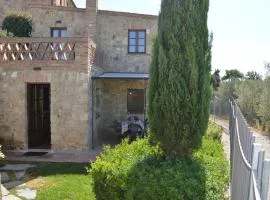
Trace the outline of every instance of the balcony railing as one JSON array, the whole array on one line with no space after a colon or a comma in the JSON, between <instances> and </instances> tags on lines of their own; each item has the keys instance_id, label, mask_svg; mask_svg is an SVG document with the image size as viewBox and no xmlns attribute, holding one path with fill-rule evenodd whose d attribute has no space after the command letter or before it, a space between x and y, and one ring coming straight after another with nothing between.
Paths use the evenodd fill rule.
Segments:
<instances>
[{"instance_id":1,"label":"balcony railing","mask_svg":"<svg viewBox=\"0 0 270 200\"><path fill-rule=\"evenodd\" d=\"M34 63L46 63L46 65L69 64L84 66L86 69L89 63L94 63L96 55L96 47L94 43L86 38L0 38L0 66L7 64L13 64L20 63L21 65L25 64Z\"/></svg>"},{"instance_id":2,"label":"balcony railing","mask_svg":"<svg viewBox=\"0 0 270 200\"><path fill-rule=\"evenodd\" d=\"M0 61L30 61L28 60L35 61L48 61L55 60L57 61L62 60L66 61L75 60L75 51L76 41L72 40L67 40L51 39L44 41L35 41L31 38L32 39L26 39L18 41L17 39L14 40L12 39L0 42Z\"/></svg>"}]
</instances>

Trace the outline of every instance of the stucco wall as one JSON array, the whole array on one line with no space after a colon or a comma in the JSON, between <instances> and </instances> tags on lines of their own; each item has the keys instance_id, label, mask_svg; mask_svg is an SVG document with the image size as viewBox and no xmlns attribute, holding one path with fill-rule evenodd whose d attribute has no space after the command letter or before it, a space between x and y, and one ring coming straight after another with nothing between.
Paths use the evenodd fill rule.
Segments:
<instances>
[{"instance_id":1,"label":"stucco wall","mask_svg":"<svg viewBox=\"0 0 270 200\"><path fill-rule=\"evenodd\" d=\"M151 53L152 39L156 35L157 29L157 18L156 16L125 13L117 12L103 11L99 10L97 17L97 50L103 54L104 58L104 62L103 66L106 71L115 72L148 72L151 57ZM128 29L146 29L146 54L128 54Z\"/></svg>"},{"instance_id":2,"label":"stucco wall","mask_svg":"<svg viewBox=\"0 0 270 200\"><path fill-rule=\"evenodd\" d=\"M27 83L51 83L51 138L52 148L55 150L85 150L89 149L89 114L88 110L90 99L88 93L89 89L88 74L87 72L76 72L60 70L47 70L40 72L35 72L31 70L11 70L0 68L0 108L1 112L0 117L0 139L8 140L12 140L17 148L27 148L28 140L27 125L27 98L26 94Z\"/></svg>"},{"instance_id":3,"label":"stucco wall","mask_svg":"<svg viewBox=\"0 0 270 200\"><path fill-rule=\"evenodd\" d=\"M105 141L117 139L117 134L112 127L114 120L127 120L128 117L136 115L142 120L144 120L144 114L129 114L127 111L127 93L128 89L143 89L147 87L147 81L141 80L136 81L132 80L94 80L94 131L95 141L101 143Z\"/></svg>"}]
</instances>

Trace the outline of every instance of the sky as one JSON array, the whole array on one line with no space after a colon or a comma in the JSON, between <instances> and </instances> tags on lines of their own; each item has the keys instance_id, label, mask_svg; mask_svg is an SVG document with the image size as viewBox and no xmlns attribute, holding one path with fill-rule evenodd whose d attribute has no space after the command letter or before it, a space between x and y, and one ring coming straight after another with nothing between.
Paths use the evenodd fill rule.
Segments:
<instances>
[{"instance_id":1,"label":"sky","mask_svg":"<svg viewBox=\"0 0 270 200\"><path fill-rule=\"evenodd\" d=\"M226 69L237 69L244 73L254 70L264 75L264 63L270 61L270 25L268 24L270 19L270 0L210 0L210 8L208 18L208 23L209 31L213 32L214 36L212 55L212 69L220 69L222 74L224 74ZM106 10L123 11L158 15L160 8L160 4L161 0L99 0L99 9ZM74 0L78 7L85 7L86 0Z\"/></svg>"}]
</instances>

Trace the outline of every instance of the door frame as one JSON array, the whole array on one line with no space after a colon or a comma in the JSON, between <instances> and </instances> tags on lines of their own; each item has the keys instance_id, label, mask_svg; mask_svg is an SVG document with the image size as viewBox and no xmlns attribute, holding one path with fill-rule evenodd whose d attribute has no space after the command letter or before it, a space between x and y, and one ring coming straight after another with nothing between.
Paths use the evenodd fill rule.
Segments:
<instances>
[{"instance_id":1,"label":"door frame","mask_svg":"<svg viewBox=\"0 0 270 200\"><path fill-rule=\"evenodd\" d=\"M38 151L40 150L34 147L30 147L29 128L29 116L30 118L29 111L29 101L30 103L29 96L29 85L48 85L49 87L49 119L50 137L50 141L52 137L51 126L51 106L51 83L49 82L27 82L25 85L26 96L25 99L26 99L25 104L25 111L26 109L25 116L25 146L26 150L33 150ZM52 150L51 147L50 148L42 149L43 151L46 150Z\"/></svg>"}]
</instances>

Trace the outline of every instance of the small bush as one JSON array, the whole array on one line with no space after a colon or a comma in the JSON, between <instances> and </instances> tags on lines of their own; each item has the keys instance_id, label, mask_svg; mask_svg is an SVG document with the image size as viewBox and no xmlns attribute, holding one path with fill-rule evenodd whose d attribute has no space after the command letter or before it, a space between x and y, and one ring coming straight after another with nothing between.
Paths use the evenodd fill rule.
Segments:
<instances>
[{"instance_id":1,"label":"small bush","mask_svg":"<svg viewBox=\"0 0 270 200\"><path fill-rule=\"evenodd\" d=\"M210 124L207 135L203 140L202 145L191 157L164 157L158 146L151 146L147 139L142 140L138 140L129 145L127 140L113 149L106 147L105 151L92 165L90 172L93 178L93 184L95 193L98 200L108 199L113 200L124 199L130 200L134 199L147 200L171 199L175 200L179 199L200 200L218 200L222 199L228 182L228 164L220 141L216 139L217 131L221 132L220 128Z\"/></svg>"},{"instance_id":2,"label":"small bush","mask_svg":"<svg viewBox=\"0 0 270 200\"><path fill-rule=\"evenodd\" d=\"M16 37L29 37L31 36L32 28L32 16L27 13L13 13L15 14L11 14L6 17L5 18L3 22L2 29L7 31L8 34L11 33Z\"/></svg>"},{"instance_id":3,"label":"small bush","mask_svg":"<svg viewBox=\"0 0 270 200\"><path fill-rule=\"evenodd\" d=\"M222 127L218 126L215 124L211 122L209 122L208 128L205 136L207 139L216 140L220 142L221 142L222 135L223 129Z\"/></svg>"},{"instance_id":4,"label":"small bush","mask_svg":"<svg viewBox=\"0 0 270 200\"><path fill-rule=\"evenodd\" d=\"M0 30L0 38L3 37L12 37L15 36L11 33L8 33L7 30Z\"/></svg>"},{"instance_id":5,"label":"small bush","mask_svg":"<svg viewBox=\"0 0 270 200\"><path fill-rule=\"evenodd\" d=\"M4 155L1 151L1 147L2 147L0 144L0 166L1 168L4 164L3 161Z\"/></svg>"},{"instance_id":6,"label":"small bush","mask_svg":"<svg viewBox=\"0 0 270 200\"><path fill-rule=\"evenodd\" d=\"M0 30L0 38L3 37L8 37L8 34L6 30Z\"/></svg>"},{"instance_id":7,"label":"small bush","mask_svg":"<svg viewBox=\"0 0 270 200\"><path fill-rule=\"evenodd\" d=\"M1 147L2 147L0 144L0 159L1 161L4 157L4 155L1 151Z\"/></svg>"}]
</instances>

